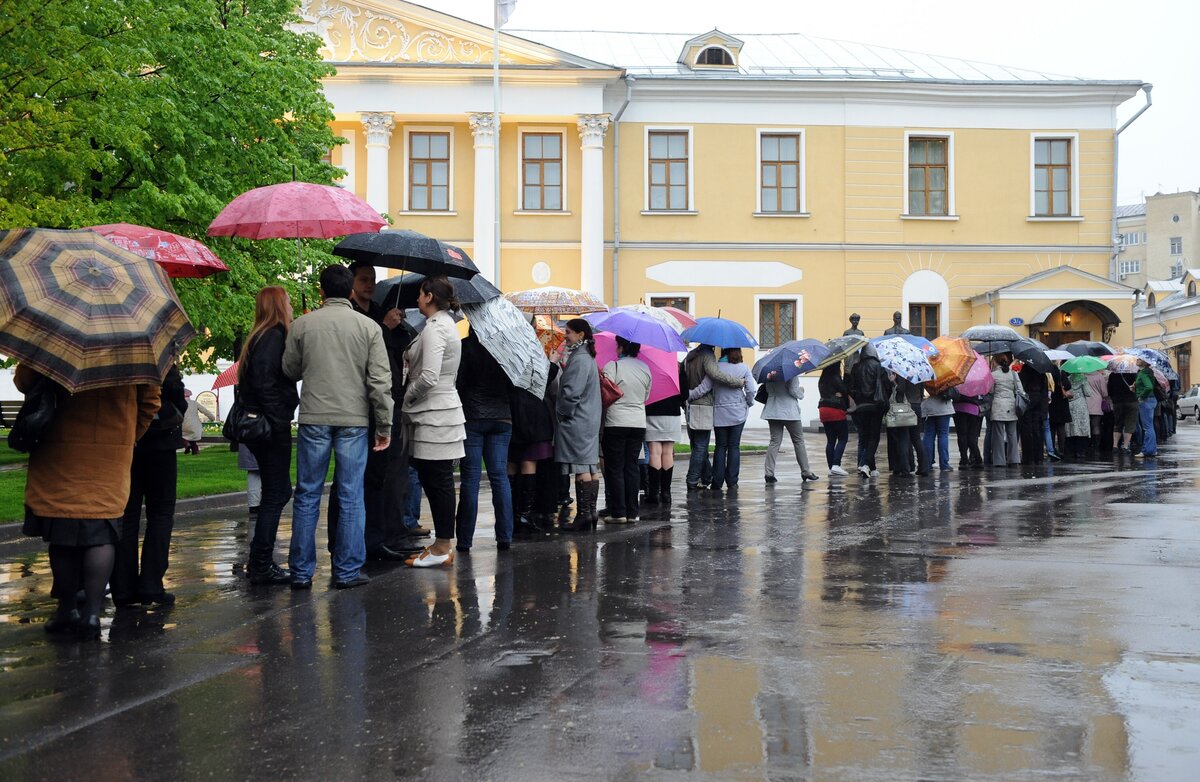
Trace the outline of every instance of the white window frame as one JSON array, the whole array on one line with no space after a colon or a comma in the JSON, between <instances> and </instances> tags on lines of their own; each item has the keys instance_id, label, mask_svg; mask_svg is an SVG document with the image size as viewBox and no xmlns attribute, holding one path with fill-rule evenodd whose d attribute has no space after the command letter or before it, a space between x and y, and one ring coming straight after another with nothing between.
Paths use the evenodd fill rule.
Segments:
<instances>
[{"instance_id":1,"label":"white window frame","mask_svg":"<svg viewBox=\"0 0 1200 782\"><path fill-rule=\"evenodd\" d=\"M1119 275L1132 275L1141 273L1141 260L1123 260L1118 262L1118 271Z\"/></svg>"},{"instance_id":2,"label":"white window frame","mask_svg":"<svg viewBox=\"0 0 1200 782\"><path fill-rule=\"evenodd\" d=\"M737 58L729 48L719 43L710 43L699 46L692 57L689 67L694 68L712 68L735 69L739 66ZM701 55L708 49L718 49L723 51L730 56L731 63L727 65L702 64L698 62Z\"/></svg>"},{"instance_id":3,"label":"white window frame","mask_svg":"<svg viewBox=\"0 0 1200 782\"><path fill-rule=\"evenodd\" d=\"M1030 134L1029 158L1028 162L1029 206L1027 221L1036 222L1079 222L1083 220L1079 206L1080 199L1079 186L1080 177L1079 166L1079 132L1035 132ZM1040 140L1065 140L1071 140L1071 208L1070 215L1062 216L1040 216L1036 214L1035 162L1036 158L1036 142Z\"/></svg>"},{"instance_id":4,"label":"white window frame","mask_svg":"<svg viewBox=\"0 0 1200 782\"><path fill-rule=\"evenodd\" d=\"M793 301L796 309L795 315L796 331L793 339L803 339L803 294L769 293L768 294L754 294L754 328L753 335L757 341L761 335L761 302L765 300L776 301ZM760 346L755 349L762 353L765 349Z\"/></svg>"},{"instance_id":5,"label":"white window frame","mask_svg":"<svg viewBox=\"0 0 1200 782\"><path fill-rule=\"evenodd\" d=\"M1169 237L1169 254L1173 256L1182 255L1183 253L1183 236L1177 237Z\"/></svg>"},{"instance_id":6,"label":"white window frame","mask_svg":"<svg viewBox=\"0 0 1200 782\"><path fill-rule=\"evenodd\" d=\"M697 214L694 196L695 188L694 165L694 128L690 126L652 126L648 125L644 127L643 146L643 162L642 169L644 186L642 215L680 215ZM652 132L687 132L688 175L687 210L651 209L649 203L650 180L649 169L649 137Z\"/></svg>"},{"instance_id":7,"label":"white window frame","mask_svg":"<svg viewBox=\"0 0 1200 782\"><path fill-rule=\"evenodd\" d=\"M903 149L903 195L901 219L910 220L956 221L960 219L956 209L955 164L955 141L954 132L949 130L906 130L904 134ZM909 195L909 150L910 138L915 136L921 138L947 138L947 215L913 215L908 213Z\"/></svg>"},{"instance_id":8,"label":"white window frame","mask_svg":"<svg viewBox=\"0 0 1200 782\"><path fill-rule=\"evenodd\" d=\"M402 199L403 209L402 214L429 216L455 216L455 188L454 183L455 157L455 128L451 126L409 126L404 126L403 146ZM447 211L434 210L421 210L411 211L409 201L410 152L411 148L410 137L412 133L449 133L449 158Z\"/></svg>"},{"instance_id":9,"label":"white window frame","mask_svg":"<svg viewBox=\"0 0 1200 782\"><path fill-rule=\"evenodd\" d=\"M567 183L568 161L565 128L549 126L518 126L518 141L516 153L517 161L517 187L516 200L517 208L513 214L560 215L570 215L567 205ZM561 163L562 168L560 180L561 190L561 209L526 209L523 202L524 144L524 136L528 134L534 134L545 135L556 134L560 135Z\"/></svg>"},{"instance_id":10,"label":"white window frame","mask_svg":"<svg viewBox=\"0 0 1200 782\"><path fill-rule=\"evenodd\" d=\"M806 160L806 130L802 128L761 128L756 128L755 146L756 152L755 185L755 207L754 216L761 217L797 218L811 216L807 209L806 178L807 171ZM762 139L763 135L795 135L799 136L798 157L798 212L763 212L762 207Z\"/></svg>"},{"instance_id":11,"label":"white window frame","mask_svg":"<svg viewBox=\"0 0 1200 782\"><path fill-rule=\"evenodd\" d=\"M687 311L692 317L696 317L695 302L696 296L695 292L675 292L647 291L644 295L643 301L647 302L647 306L654 306L649 304L652 298L687 298L689 303Z\"/></svg>"}]
</instances>

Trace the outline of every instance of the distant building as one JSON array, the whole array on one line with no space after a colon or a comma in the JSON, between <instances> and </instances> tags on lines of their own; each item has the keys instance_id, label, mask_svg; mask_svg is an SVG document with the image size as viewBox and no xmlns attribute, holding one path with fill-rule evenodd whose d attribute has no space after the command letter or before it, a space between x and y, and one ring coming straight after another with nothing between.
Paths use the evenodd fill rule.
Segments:
<instances>
[{"instance_id":1,"label":"distant building","mask_svg":"<svg viewBox=\"0 0 1200 782\"><path fill-rule=\"evenodd\" d=\"M1178 280L1187 268L1200 266L1200 192L1186 191L1172 194L1158 194L1147 197L1143 204L1118 207L1118 271L1121 281L1140 289L1150 280Z\"/></svg>"},{"instance_id":2,"label":"distant building","mask_svg":"<svg viewBox=\"0 0 1200 782\"><path fill-rule=\"evenodd\" d=\"M803 336L826 338L843 332L849 312L862 314L861 329L874 336L891 325L893 310L914 333L933 336L990 321L1012 325L1053 345L1081 337L1131 344L1135 288L1113 279L1112 202L1116 108L1139 92L1142 82L1089 80L787 33L735 36L716 30L698 35L685 9L678 25L694 32L505 31L500 37L503 89L500 128L491 116L492 30L403 0L305 0L299 5L304 27L324 38L323 55L338 71L324 83L335 114L334 131L348 140L332 157L347 172L344 183L402 226L463 245L505 291L551 284L588 289L612 304L672 304L698 315L722 314L747 324L765 347ZM494 160L500 159L500 258L495 257Z\"/></svg>"}]
</instances>

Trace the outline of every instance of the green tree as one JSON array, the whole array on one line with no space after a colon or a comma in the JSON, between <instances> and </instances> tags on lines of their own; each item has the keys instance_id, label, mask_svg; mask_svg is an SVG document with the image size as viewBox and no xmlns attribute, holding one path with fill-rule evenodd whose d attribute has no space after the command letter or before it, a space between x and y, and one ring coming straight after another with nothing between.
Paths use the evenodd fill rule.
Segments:
<instances>
[{"instance_id":1,"label":"green tree","mask_svg":"<svg viewBox=\"0 0 1200 782\"><path fill-rule=\"evenodd\" d=\"M207 238L205 229L222 207L239 194L254 187L295 179L326 184L339 172L324 160L337 139L329 128L333 115L319 82L333 70L319 58L319 38L294 32L289 25L297 21L291 0L61 0L4 0L5 14L0 23L0 228L34 226L70 228L120 220L164 229L203 240L230 266L230 272L201 280L175 280L177 292L202 336L190 346L184 362L193 368L210 368L217 358L233 358L234 343L252 321L254 294L265 284L284 284L298 304L303 284L311 301L314 292L305 272L329 262L329 242L306 242L302 261L293 242Z\"/></svg>"}]
</instances>

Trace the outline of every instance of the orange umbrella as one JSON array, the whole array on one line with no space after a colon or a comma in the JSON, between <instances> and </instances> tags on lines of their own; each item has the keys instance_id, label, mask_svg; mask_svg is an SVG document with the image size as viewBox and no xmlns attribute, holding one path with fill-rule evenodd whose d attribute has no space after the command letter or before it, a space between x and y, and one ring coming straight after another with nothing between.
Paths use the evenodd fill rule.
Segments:
<instances>
[{"instance_id":1,"label":"orange umbrella","mask_svg":"<svg viewBox=\"0 0 1200 782\"><path fill-rule=\"evenodd\" d=\"M536 315L535 322L537 336L546 354L547 358L565 342L565 333L555 324L551 318L545 315Z\"/></svg>"},{"instance_id":2,"label":"orange umbrella","mask_svg":"<svg viewBox=\"0 0 1200 782\"><path fill-rule=\"evenodd\" d=\"M931 342L938 350L937 355L930 357L929 362L935 371L935 379L924 384L931 394L941 393L964 382L972 366L978 358L968 339L940 336Z\"/></svg>"}]
</instances>

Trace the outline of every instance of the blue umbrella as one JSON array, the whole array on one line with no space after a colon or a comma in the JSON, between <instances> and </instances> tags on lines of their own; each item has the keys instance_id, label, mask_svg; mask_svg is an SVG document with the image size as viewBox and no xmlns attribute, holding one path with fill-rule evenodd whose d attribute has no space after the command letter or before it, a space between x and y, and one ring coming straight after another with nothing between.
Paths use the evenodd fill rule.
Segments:
<instances>
[{"instance_id":1,"label":"blue umbrella","mask_svg":"<svg viewBox=\"0 0 1200 782\"><path fill-rule=\"evenodd\" d=\"M1123 353L1134 356L1143 360L1153 368L1158 370L1164 374L1168 379L1178 379L1178 375L1171 365L1169 358L1165 353L1150 348L1138 347L1124 349Z\"/></svg>"},{"instance_id":2,"label":"blue umbrella","mask_svg":"<svg viewBox=\"0 0 1200 782\"><path fill-rule=\"evenodd\" d=\"M753 376L760 383L774 381L788 382L798 375L816 369L818 364L829 356L831 351L823 342L813 339L802 339L790 341L779 346L757 361L753 368Z\"/></svg>"},{"instance_id":3,"label":"blue umbrella","mask_svg":"<svg viewBox=\"0 0 1200 782\"><path fill-rule=\"evenodd\" d=\"M698 318L697 325L687 329L680 335L684 341L709 345L722 348L733 348L756 347L759 343L743 325L727 319L716 317Z\"/></svg>"},{"instance_id":4,"label":"blue umbrella","mask_svg":"<svg viewBox=\"0 0 1200 782\"><path fill-rule=\"evenodd\" d=\"M605 315L595 316L589 319L595 329L613 334L633 342L667 351L687 351L687 345L673 329L661 320L647 314L626 310L613 310Z\"/></svg>"},{"instance_id":5,"label":"blue umbrella","mask_svg":"<svg viewBox=\"0 0 1200 782\"><path fill-rule=\"evenodd\" d=\"M882 342L893 339L899 339L913 346L918 348L925 354L926 358L931 359L937 356L939 352L937 347L929 340L919 336L910 334L894 334L892 335L885 335L870 339L870 343L877 346Z\"/></svg>"}]
</instances>

